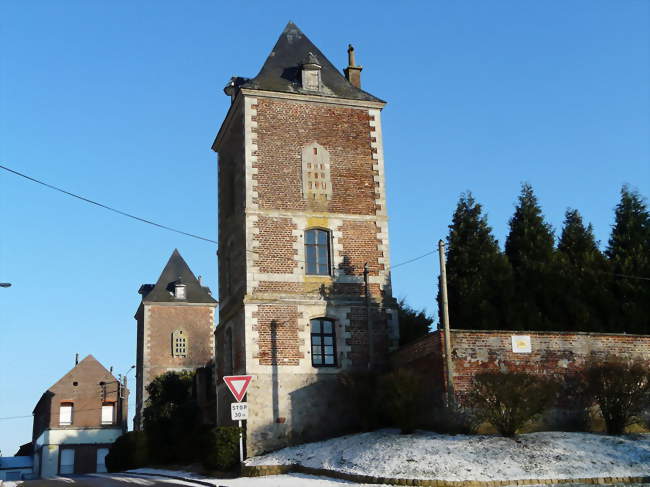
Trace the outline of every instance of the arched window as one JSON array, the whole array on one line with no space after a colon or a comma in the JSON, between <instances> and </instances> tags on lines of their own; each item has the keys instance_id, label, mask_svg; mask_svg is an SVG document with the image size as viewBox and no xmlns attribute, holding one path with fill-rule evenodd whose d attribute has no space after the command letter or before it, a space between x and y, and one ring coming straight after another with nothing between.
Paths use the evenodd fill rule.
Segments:
<instances>
[{"instance_id":1,"label":"arched window","mask_svg":"<svg viewBox=\"0 0 650 487\"><path fill-rule=\"evenodd\" d=\"M175 330L172 335L172 356L182 358L187 357L188 351L188 338L186 334L183 330Z\"/></svg>"},{"instance_id":2,"label":"arched window","mask_svg":"<svg viewBox=\"0 0 650 487\"><path fill-rule=\"evenodd\" d=\"M330 253L330 232L323 229L314 228L305 231L305 246L306 274L317 275L330 275L331 262Z\"/></svg>"},{"instance_id":3,"label":"arched window","mask_svg":"<svg viewBox=\"0 0 650 487\"><path fill-rule=\"evenodd\" d=\"M332 320L325 318L318 318L310 320L311 328L311 347L312 365L315 367L336 367L336 352L335 325Z\"/></svg>"}]
</instances>

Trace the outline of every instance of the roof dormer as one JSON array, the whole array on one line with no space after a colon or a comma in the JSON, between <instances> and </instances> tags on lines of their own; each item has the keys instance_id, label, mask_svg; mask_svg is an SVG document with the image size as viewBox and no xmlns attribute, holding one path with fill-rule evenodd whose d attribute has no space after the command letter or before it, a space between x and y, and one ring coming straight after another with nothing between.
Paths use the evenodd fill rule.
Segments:
<instances>
[{"instance_id":1,"label":"roof dormer","mask_svg":"<svg viewBox=\"0 0 650 487\"><path fill-rule=\"evenodd\" d=\"M302 71L301 72L302 89L310 91L320 91L321 87L321 69L322 67L317 58L312 52L308 52L307 55L301 64Z\"/></svg>"}]
</instances>

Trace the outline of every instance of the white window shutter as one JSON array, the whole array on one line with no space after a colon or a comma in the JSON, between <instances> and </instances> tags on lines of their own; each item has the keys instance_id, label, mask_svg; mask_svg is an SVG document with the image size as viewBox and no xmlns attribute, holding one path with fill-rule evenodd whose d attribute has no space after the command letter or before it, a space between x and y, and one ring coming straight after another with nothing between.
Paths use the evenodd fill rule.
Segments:
<instances>
[{"instance_id":1,"label":"white window shutter","mask_svg":"<svg viewBox=\"0 0 650 487\"><path fill-rule=\"evenodd\" d=\"M115 405L111 404L106 405L106 404L102 406L102 411L101 420L102 424L113 424L114 406Z\"/></svg>"},{"instance_id":2,"label":"white window shutter","mask_svg":"<svg viewBox=\"0 0 650 487\"><path fill-rule=\"evenodd\" d=\"M73 406L70 404L62 404L60 407L60 425L68 425L72 424L72 410Z\"/></svg>"}]
</instances>

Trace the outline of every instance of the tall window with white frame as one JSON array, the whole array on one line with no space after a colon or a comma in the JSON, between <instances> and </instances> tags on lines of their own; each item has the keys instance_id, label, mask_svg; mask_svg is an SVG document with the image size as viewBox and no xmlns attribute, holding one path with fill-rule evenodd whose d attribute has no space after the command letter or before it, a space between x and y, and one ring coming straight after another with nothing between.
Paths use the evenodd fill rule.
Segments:
<instances>
[{"instance_id":1,"label":"tall window with white frame","mask_svg":"<svg viewBox=\"0 0 650 487\"><path fill-rule=\"evenodd\" d=\"M325 318L318 318L310 320L311 328L311 347L312 365L315 367L336 367L336 354L335 325L332 320Z\"/></svg>"},{"instance_id":2,"label":"tall window with white frame","mask_svg":"<svg viewBox=\"0 0 650 487\"><path fill-rule=\"evenodd\" d=\"M331 264L330 247L330 232L326 230L317 228L305 230L305 246L306 274L311 275L330 275Z\"/></svg>"}]
</instances>

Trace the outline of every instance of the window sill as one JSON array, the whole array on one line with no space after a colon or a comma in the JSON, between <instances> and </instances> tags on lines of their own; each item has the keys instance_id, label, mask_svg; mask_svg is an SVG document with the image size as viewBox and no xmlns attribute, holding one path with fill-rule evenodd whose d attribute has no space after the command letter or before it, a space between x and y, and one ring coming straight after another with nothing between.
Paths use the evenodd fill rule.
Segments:
<instances>
[{"instance_id":1,"label":"window sill","mask_svg":"<svg viewBox=\"0 0 650 487\"><path fill-rule=\"evenodd\" d=\"M306 274L305 277L305 282L331 282L332 280L332 276L330 275L316 275Z\"/></svg>"}]
</instances>

